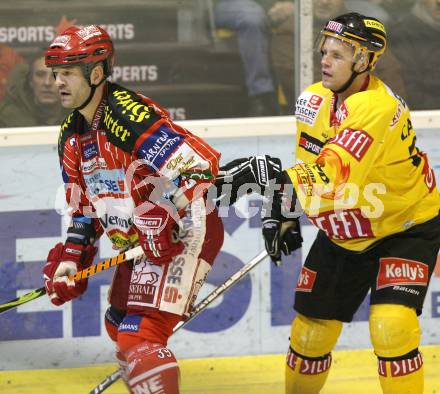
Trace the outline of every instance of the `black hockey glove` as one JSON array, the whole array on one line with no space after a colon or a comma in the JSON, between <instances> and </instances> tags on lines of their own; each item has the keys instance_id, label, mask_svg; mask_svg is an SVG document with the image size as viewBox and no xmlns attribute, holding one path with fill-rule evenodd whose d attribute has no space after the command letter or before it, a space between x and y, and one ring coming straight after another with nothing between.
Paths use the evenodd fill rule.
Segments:
<instances>
[{"instance_id":1,"label":"black hockey glove","mask_svg":"<svg viewBox=\"0 0 440 394\"><path fill-rule=\"evenodd\" d=\"M272 260L276 265L280 265L281 259L281 252L286 256L291 254L297 249L301 247L303 240L301 234L299 221L298 217L302 214L302 210L297 202L295 191L287 174L283 172L281 179L283 186L283 192L275 190L272 199L266 198L263 205L262 214L262 232L265 243L265 247Z\"/></svg>"},{"instance_id":2,"label":"black hockey glove","mask_svg":"<svg viewBox=\"0 0 440 394\"><path fill-rule=\"evenodd\" d=\"M301 233L299 218L293 218L291 219L283 219L281 226L281 250L286 256L291 254L297 249L301 248L303 240Z\"/></svg>"},{"instance_id":3,"label":"black hockey glove","mask_svg":"<svg viewBox=\"0 0 440 394\"><path fill-rule=\"evenodd\" d=\"M281 252L280 250L281 238L280 234L281 230L281 192L276 191L271 198L264 198L261 214L262 224L262 233L265 244L265 248L274 263L278 265L278 263L281 259Z\"/></svg>"},{"instance_id":4,"label":"black hockey glove","mask_svg":"<svg viewBox=\"0 0 440 394\"><path fill-rule=\"evenodd\" d=\"M215 183L217 190L217 197L222 197L222 200L229 197L228 205L232 205L241 197L252 192L256 192L262 195L266 193L267 189L275 184L280 184L281 180L281 171L282 167L280 159L266 155L264 156L252 156L248 158L242 158L234 160L221 167L217 176Z\"/></svg>"}]
</instances>

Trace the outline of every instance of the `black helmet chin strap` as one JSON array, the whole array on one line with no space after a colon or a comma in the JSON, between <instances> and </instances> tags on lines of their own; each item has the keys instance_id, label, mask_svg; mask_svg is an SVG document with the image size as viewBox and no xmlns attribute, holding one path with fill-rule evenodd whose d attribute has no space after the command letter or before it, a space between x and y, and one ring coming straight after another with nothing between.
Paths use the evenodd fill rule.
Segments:
<instances>
[{"instance_id":1,"label":"black helmet chin strap","mask_svg":"<svg viewBox=\"0 0 440 394\"><path fill-rule=\"evenodd\" d=\"M84 65L83 67L83 71L84 75L87 80L88 84L91 88L90 94L89 95L87 99L79 106L74 109L76 110L80 110L84 108L89 104L93 97L97 87L99 87L106 79L106 75L104 75L104 77L97 85L93 85L91 82L91 74L93 69L96 65L98 63L96 63L91 66L89 65Z\"/></svg>"},{"instance_id":2,"label":"black helmet chin strap","mask_svg":"<svg viewBox=\"0 0 440 394\"><path fill-rule=\"evenodd\" d=\"M342 93L348 89L351 85L356 77L359 73L355 71L352 71L352 73L348 80L338 89L336 90L332 90L332 92L338 94Z\"/></svg>"},{"instance_id":3,"label":"black helmet chin strap","mask_svg":"<svg viewBox=\"0 0 440 394\"><path fill-rule=\"evenodd\" d=\"M88 83L91 88L91 90L89 95L87 99L79 106L74 109L79 111L84 108L89 104L93 97L97 87L99 87L106 79L104 78L96 85L91 84L90 77L89 78Z\"/></svg>"},{"instance_id":4,"label":"black helmet chin strap","mask_svg":"<svg viewBox=\"0 0 440 394\"><path fill-rule=\"evenodd\" d=\"M356 63L353 63L352 69L352 73L348 80L338 89L336 90L332 90L332 92L338 94L342 93L348 89L351 85L356 77L361 74L366 72L370 69L369 68L368 66L364 71L360 72L356 72L354 69Z\"/></svg>"},{"instance_id":5,"label":"black helmet chin strap","mask_svg":"<svg viewBox=\"0 0 440 394\"><path fill-rule=\"evenodd\" d=\"M84 108L89 104L93 97L97 86L95 85L89 85L91 86L91 90L89 95L87 99L79 106L74 109L79 111Z\"/></svg>"}]
</instances>

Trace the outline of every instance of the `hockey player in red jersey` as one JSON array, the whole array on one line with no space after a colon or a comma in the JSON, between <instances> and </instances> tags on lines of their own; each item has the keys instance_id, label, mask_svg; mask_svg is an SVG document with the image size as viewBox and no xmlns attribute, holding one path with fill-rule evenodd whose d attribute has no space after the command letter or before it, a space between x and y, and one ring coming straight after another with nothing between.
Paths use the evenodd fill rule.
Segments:
<instances>
[{"instance_id":1,"label":"hockey player in red jersey","mask_svg":"<svg viewBox=\"0 0 440 394\"><path fill-rule=\"evenodd\" d=\"M91 265L97 250L94 244L104 232L109 237L115 249L127 249L138 243L142 246L145 257L119 266L115 273L109 295L110 306L106 312L105 323L109 335L117 344L117 357L130 392L178 393L179 372L175 357L166 343L175 325L187 316L223 242L223 227L216 211L206 198L206 190L217 174L219 154L204 141L172 122L166 111L153 101L106 80L111 75L114 58L113 44L107 32L97 25L68 28L51 43L45 55L46 65L52 69L63 107L73 110L61 126L58 144L59 159L71 216L71 221L65 242L59 243L50 251L43 271L47 293L53 304L60 305L85 293L88 281L70 282L66 276Z\"/></svg>"},{"instance_id":2,"label":"hockey player in red jersey","mask_svg":"<svg viewBox=\"0 0 440 394\"><path fill-rule=\"evenodd\" d=\"M440 198L434 174L425 153L418 150L407 104L371 72L388 44L385 28L378 19L350 12L328 21L321 33L318 48L321 54L322 81L307 87L297 100L295 112L297 129L296 148L296 164L284 171L279 171L280 166L274 158L265 161L264 174L271 174L266 181L276 181L284 190L275 201L287 202L263 219L263 235L268 253L275 260L279 260L281 252L287 254L300 244L291 231L282 234L282 225L288 224L290 230L296 224L281 215L281 207L294 217L296 212L290 208L298 200L307 217L319 230L302 269L296 286L294 307L297 313L292 325L286 365L286 394L318 394L324 385L331 366L331 353L341 332L343 322L351 322L354 314L370 291L370 306L369 323L371 341L378 360L379 380L384 394L422 394L424 385L422 354L419 350L421 331L417 315L421 314L430 279L435 267L440 245ZM215 184L232 183L232 191L236 190L244 183L259 183L253 163L260 158L237 159L221 168ZM290 189L291 193L287 198L285 191Z\"/></svg>"}]
</instances>

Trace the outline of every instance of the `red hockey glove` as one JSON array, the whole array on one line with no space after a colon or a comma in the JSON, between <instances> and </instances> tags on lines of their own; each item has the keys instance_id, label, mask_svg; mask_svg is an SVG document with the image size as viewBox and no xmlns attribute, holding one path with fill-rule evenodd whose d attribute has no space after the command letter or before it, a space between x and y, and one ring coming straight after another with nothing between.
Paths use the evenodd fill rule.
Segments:
<instances>
[{"instance_id":1,"label":"red hockey glove","mask_svg":"<svg viewBox=\"0 0 440 394\"><path fill-rule=\"evenodd\" d=\"M79 296L85 292L87 288L88 279L84 279L79 281L70 281L67 276L74 274L78 271L90 266L98 249L92 245L84 245L66 241L66 244L59 243L53 248L49 252L46 263L43 270L46 291L49 296L52 303L58 306Z\"/></svg>"},{"instance_id":2,"label":"red hockey glove","mask_svg":"<svg viewBox=\"0 0 440 394\"><path fill-rule=\"evenodd\" d=\"M184 244L178 240L178 226L176 222L164 207L155 204L149 211L139 216L134 216L134 221L139 237L139 241L148 260L152 263L157 265L170 263L173 257L183 252Z\"/></svg>"}]
</instances>

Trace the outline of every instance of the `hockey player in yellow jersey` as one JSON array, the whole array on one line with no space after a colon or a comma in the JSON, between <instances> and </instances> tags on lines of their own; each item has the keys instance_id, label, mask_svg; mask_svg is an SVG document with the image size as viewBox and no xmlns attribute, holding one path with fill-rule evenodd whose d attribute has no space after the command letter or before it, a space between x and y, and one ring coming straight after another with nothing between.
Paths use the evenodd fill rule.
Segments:
<instances>
[{"instance_id":1,"label":"hockey player in yellow jersey","mask_svg":"<svg viewBox=\"0 0 440 394\"><path fill-rule=\"evenodd\" d=\"M222 167L216 184L232 183L232 191L244 183L256 183L267 197L269 181L281 183L281 191L275 191L271 213L266 209L263 216L263 234L268 252L275 261L300 246L300 236L295 238L291 235L299 232L299 221L291 218L298 214L298 201L310 221L320 230L305 261L296 286L294 309L298 312L292 324L286 371L286 394L318 394L325 383L331 364L331 353L341 332L343 322L349 322L370 290L370 337L378 362L378 372L383 394L423 394L423 359L419 349L421 332L418 320L440 247L440 198L434 175L426 155L416 147L416 137L406 103L371 72L388 45L385 29L380 20L355 13L341 15L328 22L321 33L317 48L321 53L322 81L308 87L297 100L295 112L297 125L296 164L285 171L278 171L277 159L267 156L238 159ZM260 180L261 167L270 179Z\"/></svg>"}]
</instances>

